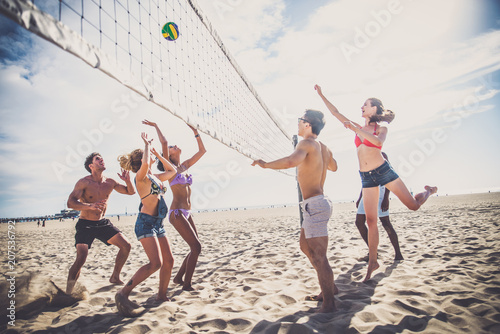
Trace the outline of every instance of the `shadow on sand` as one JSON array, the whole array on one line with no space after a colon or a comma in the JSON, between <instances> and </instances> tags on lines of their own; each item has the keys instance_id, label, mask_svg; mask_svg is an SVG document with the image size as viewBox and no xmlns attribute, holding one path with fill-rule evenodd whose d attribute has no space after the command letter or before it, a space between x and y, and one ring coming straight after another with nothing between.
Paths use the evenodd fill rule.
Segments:
<instances>
[{"instance_id":1,"label":"shadow on sand","mask_svg":"<svg viewBox=\"0 0 500 334\"><path fill-rule=\"evenodd\" d=\"M359 333L355 328L350 327L351 321L355 314L362 311L366 307L370 305L376 287L381 280L391 274L394 269L398 266L399 262L394 262L392 265L388 266L384 272L380 272L374 275L371 280L365 283L353 281L352 274L360 271L367 264L357 263L347 272L339 275L335 281L340 291L335 297L336 306L338 310L332 313L320 314L315 313L319 308L320 302L318 302L318 307L311 308L307 311L300 311L282 318L273 322L262 320L252 329L250 333L255 334L261 333L270 334L280 333L299 334L315 333L319 332L326 333Z\"/></svg>"}]
</instances>

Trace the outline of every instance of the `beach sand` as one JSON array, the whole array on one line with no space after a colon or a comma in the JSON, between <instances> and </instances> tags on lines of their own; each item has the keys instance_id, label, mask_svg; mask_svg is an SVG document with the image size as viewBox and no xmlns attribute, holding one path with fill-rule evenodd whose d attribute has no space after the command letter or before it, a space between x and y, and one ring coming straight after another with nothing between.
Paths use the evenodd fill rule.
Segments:
<instances>
[{"instance_id":1,"label":"beach sand","mask_svg":"<svg viewBox=\"0 0 500 334\"><path fill-rule=\"evenodd\" d=\"M3 277L0 286L0 330L7 333L51 332L56 333L379 333L500 333L500 193L432 197L418 212L409 211L396 200L391 200L391 219L399 238L404 261L394 262L394 252L386 233L380 224L379 268L368 283L362 283L368 264L359 259L367 255L367 248L354 225L355 211L354 203L334 204L334 212L329 224L329 245L328 256L340 293L335 297L338 311L330 314L314 314L320 303L305 300L306 296L320 292L315 271L299 248L298 207L231 211L194 214L203 250L192 281L197 291L185 292L171 281L169 291L171 301L158 304L153 301L159 284L157 272L138 286L130 298L147 308L148 312L137 318L125 318L117 313L114 296L119 287L108 283L117 251L115 246L107 247L97 240L93 244L79 280L77 298L86 298L80 301L68 300L58 288L65 289L68 270L75 258L74 237L74 221L48 221L45 228L37 227L35 222L15 224L15 267L10 271L7 258L8 224L0 224L0 238ZM122 217L119 223L115 217L111 219L121 229L132 244L132 250L122 272L122 280L126 281L148 260L134 233L135 217ZM188 250L187 246L167 221L165 225L175 258L174 276ZM15 301L15 326L7 325L9 302ZM7 298L10 289L11 275L15 280L15 297Z\"/></svg>"}]
</instances>

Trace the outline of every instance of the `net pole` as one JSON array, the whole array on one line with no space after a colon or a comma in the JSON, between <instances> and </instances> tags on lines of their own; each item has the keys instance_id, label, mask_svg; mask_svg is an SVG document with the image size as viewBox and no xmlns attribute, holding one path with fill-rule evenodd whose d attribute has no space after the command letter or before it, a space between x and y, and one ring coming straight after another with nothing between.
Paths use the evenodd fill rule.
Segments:
<instances>
[{"instance_id":1,"label":"net pole","mask_svg":"<svg viewBox=\"0 0 500 334\"><path fill-rule=\"evenodd\" d=\"M296 171L297 186L298 192L299 208L300 226L302 226L303 220L303 213L301 209L300 204L303 200L303 198L299 183L298 182L298 168L297 166ZM293 135L293 141L294 149L295 149L298 143L298 137L297 135Z\"/></svg>"}]
</instances>

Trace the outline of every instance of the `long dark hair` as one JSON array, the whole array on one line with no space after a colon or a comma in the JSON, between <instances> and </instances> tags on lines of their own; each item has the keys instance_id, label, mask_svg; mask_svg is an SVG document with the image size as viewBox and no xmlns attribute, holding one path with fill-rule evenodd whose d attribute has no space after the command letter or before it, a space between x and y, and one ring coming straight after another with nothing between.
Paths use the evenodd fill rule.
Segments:
<instances>
[{"instance_id":1,"label":"long dark hair","mask_svg":"<svg viewBox=\"0 0 500 334\"><path fill-rule=\"evenodd\" d=\"M162 160L157 159L157 167L159 171L164 172L165 170L165 168L162 162L160 161ZM174 163L171 159L169 155L169 160L173 165ZM161 154L163 157L163 152Z\"/></svg>"}]
</instances>

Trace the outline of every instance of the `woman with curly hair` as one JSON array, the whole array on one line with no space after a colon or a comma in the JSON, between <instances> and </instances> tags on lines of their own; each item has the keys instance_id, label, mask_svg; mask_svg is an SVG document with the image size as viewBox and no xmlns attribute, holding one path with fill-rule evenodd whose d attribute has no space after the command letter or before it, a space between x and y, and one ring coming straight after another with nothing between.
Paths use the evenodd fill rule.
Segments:
<instances>
[{"instance_id":1,"label":"woman with curly hair","mask_svg":"<svg viewBox=\"0 0 500 334\"><path fill-rule=\"evenodd\" d=\"M168 209L163 196L166 190L162 182L166 181L176 173L174 166L160 155L155 149L151 147L151 143L146 134L142 132L142 138L145 144L145 149L137 149L126 155L119 156L118 160L122 168L136 173L135 181L137 192L141 199L139 210L135 226L135 231L137 238L141 243L150 262L140 268L123 288L118 291L115 297L118 310L123 316L136 317L146 310L128 299L131 292L136 286L158 270L160 270L159 289L156 299L162 301L168 301L167 291L174 261L171 249L163 225L163 220L166 216ZM165 171L158 174L152 174L151 167L155 160L151 158L151 153L165 165Z\"/></svg>"}]
</instances>

